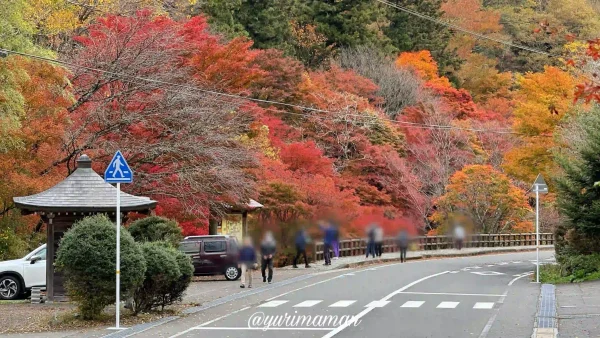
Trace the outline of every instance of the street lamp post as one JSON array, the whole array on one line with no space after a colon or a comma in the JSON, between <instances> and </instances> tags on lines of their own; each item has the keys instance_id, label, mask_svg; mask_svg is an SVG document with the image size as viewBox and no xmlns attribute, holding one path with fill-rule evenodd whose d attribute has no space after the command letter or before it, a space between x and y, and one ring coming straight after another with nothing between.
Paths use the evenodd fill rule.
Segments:
<instances>
[{"instance_id":1,"label":"street lamp post","mask_svg":"<svg viewBox=\"0 0 600 338\"><path fill-rule=\"evenodd\" d=\"M539 237L539 197L540 193L544 194L548 193L548 187L544 179L539 173L534 183L532 188L536 195L536 255L536 282L539 283L539 270L540 268L539 249L540 242Z\"/></svg>"}]
</instances>

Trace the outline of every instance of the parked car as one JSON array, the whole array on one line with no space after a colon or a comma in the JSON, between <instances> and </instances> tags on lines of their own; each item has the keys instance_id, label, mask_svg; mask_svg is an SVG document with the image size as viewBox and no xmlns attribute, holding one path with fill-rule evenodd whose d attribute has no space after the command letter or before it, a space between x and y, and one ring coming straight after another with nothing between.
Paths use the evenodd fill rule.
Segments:
<instances>
[{"instance_id":1,"label":"parked car","mask_svg":"<svg viewBox=\"0 0 600 338\"><path fill-rule=\"evenodd\" d=\"M236 237L227 235L208 235L204 236L188 236L180 243L179 250L191 257L194 268L194 275L215 275L224 274L227 280L237 280L241 275L241 271L238 267L238 243Z\"/></svg>"},{"instance_id":2,"label":"parked car","mask_svg":"<svg viewBox=\"0 0 600 338\"><path fill-rule=\"evenodd\" d=\"M38 286L45 286L46 282L46 243L31 252L23 258L19 259L0 262L0 299L5 300L10 300L15 299L23 295L33 287Z\"/></svg>"}]
</instances>

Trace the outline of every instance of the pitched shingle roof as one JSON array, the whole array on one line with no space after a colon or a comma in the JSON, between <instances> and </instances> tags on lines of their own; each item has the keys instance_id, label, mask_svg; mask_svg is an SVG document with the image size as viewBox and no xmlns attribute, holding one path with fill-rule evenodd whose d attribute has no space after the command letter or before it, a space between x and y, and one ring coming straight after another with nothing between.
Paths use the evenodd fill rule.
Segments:
<instances>
[{"instance_id":1,"label":"pitched shingle roof","mask_svg":"<svg viewBox=\"0 0 600 338\"><path fill-rule=\"evenodd\" d=\"M77 160L78 168L67 178L50 189L34 195L13 198L15 204L18 208L30 211L62 211L66 212L85 211L114 211L116 208L116 200L117 188L108 183L91 168L91 160L87 155L83 155ZM140 197L121 192L120 194L121 206L121 211L138 211L152 209L156 206L157 202L146 197Z\"/></svg>"}]
</instances>

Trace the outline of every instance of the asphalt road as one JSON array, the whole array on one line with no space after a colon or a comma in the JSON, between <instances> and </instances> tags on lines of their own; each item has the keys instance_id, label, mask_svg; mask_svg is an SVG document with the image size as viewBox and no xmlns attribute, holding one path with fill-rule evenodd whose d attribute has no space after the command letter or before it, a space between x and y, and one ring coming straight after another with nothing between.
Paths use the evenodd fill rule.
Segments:
<instances>
[{"instance_id":1,"label":"asphalt road","mask_svg":"<svg viewBox=\"0 0 600 338\"><path fill-rule=\"evenodd\" d=\"M531 282L531 274L535 269L535 252L530 252L421 261L415 261L330 272L277 288L272 288L139 333L136 337L279 337L362 337L366 336L428 338L449 337L510 338L531 336L539 293L539 285ZM554 252L544 251L540 255L542 262L551 262Z\"/></svg>"}]
</instances>

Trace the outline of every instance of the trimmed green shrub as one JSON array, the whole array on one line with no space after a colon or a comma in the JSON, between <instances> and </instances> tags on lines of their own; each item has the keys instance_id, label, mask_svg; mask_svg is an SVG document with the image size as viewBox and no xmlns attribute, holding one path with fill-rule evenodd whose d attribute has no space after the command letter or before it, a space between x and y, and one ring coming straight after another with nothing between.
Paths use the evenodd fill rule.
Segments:
<instances>
[{"instance_id":1,"label":"trimmed green shrub","mask_svg":"<svg viewBox=\"0 0 600 338\"><path fill-rule=\"evenodd\" d=\"M162 300L160 303L161 309L164 309L164 306L169 305L182 300L184 293L191 282L193 276L194 270L190 257L174 248L169 248L170 253L175 256L176 261L179 268L180 274L179 278L171 284L167 291L162 296Z\"/></svg>"},{"instance_id":2,"label":"trimmed green shrub","mask_svg":"<svg viewBox=\"0 0 600 338\"><path fill-rule=\"evenodd\" d=\"M185 272L180 271L179 253L175 249L170 247L163 242L147 242L141 244L141 248L146 261L147 268L144 281L138 289L134 292L133 299L133 311L135 315L141 312L147 312L159 306L163 307L179 299L185 289L180 291L181 285L180 285L184 272L187 276L189 272L188 266L184 267ZM172 294L175 288L179 296L172 297Z\"/></svg>"},{"instance_id":3,"label":"trimmed green shrub","mask_svg":"<svg viewBox=\"0 0 600 338\"><path fill-rule=\"evenodd\" d=\"M138 242L150 242L163 241L168 242L171 246L176 247L178 246L180 241L183 239L182 230L176 221L161 217L155 216L150 216L133 222L129 227L129 231L133 237Z\"/></svg>"},{"instance_id":4,"label":"trimmed green shrub","mask_svg":"<svg viewBox=\"0 0 600 338\"><path fill-rule=\"evenodd\" d=\"M115 303L116 237L115 225L106 215L96 215L79 220L65 235L61 241L59 246L55 263L57 270L64 272L65 278L65 286L69 297L78 304L81 316L85 319L93 319L98 317L106 306ZM127 295L137 288L143 282L146 271L146 263L141 250L132 237L125 229L121 227L121 241L120 245L121 255L121 292L123 296Z\"/></svg>"}]
</instances>

